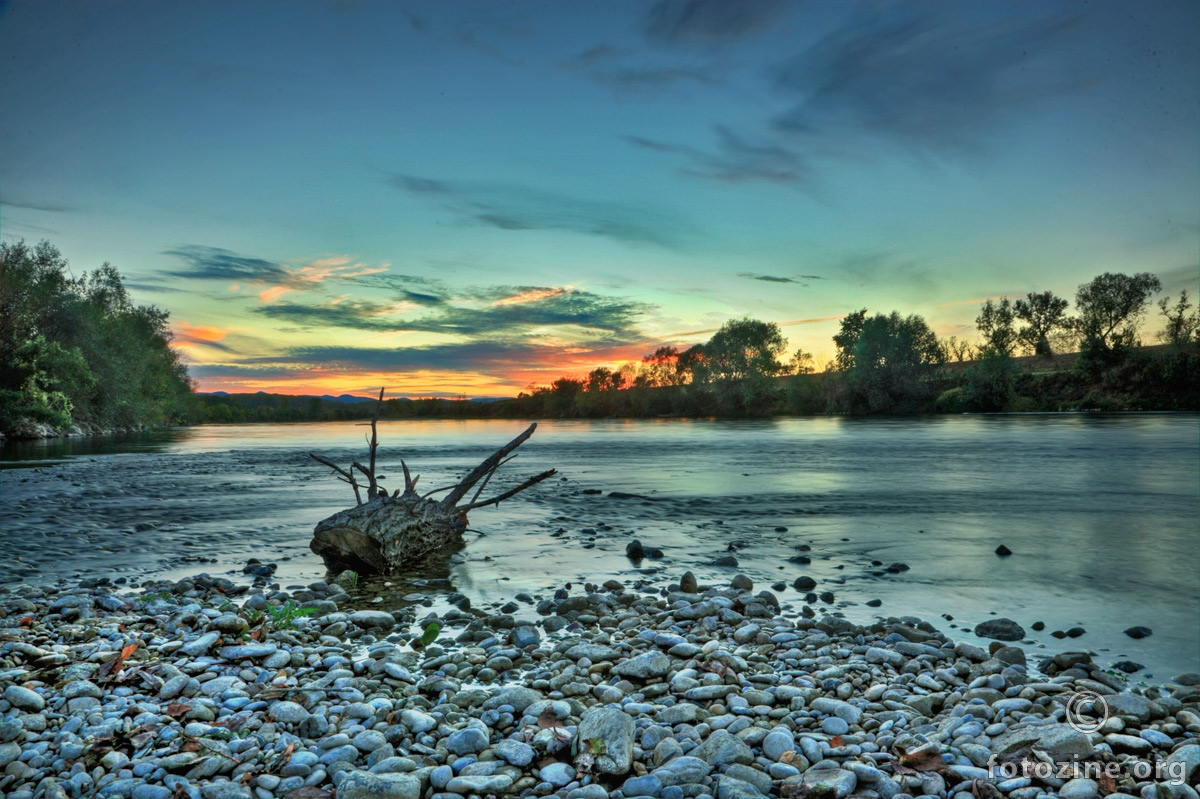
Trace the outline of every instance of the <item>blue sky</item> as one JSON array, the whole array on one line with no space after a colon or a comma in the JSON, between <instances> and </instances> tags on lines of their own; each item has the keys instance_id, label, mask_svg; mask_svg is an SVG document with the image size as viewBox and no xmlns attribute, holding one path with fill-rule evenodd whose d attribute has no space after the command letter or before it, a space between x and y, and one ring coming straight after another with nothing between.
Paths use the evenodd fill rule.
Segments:
<instances>
[{"instance_id":1,"label":"blue sky","mask_svg":"<svg viewBox=\"0 0 1200 799\"><path fill-rule=\"evenodd\" d=\"M1200 231L1200 6L1193 2L1105 3L648 2L644 3L96 3L15 1L0 5L0 59L5 112L0 119L0 236L56 243L78 272L111 260L127 277L136 299L166 308L195 377L209 390L360 391L385 383L404 394L511 394L534 382L634 359L662 344L704 341L723 321L745 315L780 323L793 346L828 354L839 316L858 308L923 314L941 335L969 335L981 299L1049 289L1072 298L1077 285L1104 271L1154 271L1169 291L1196 290Z\"/></svg>"}]
</instances>

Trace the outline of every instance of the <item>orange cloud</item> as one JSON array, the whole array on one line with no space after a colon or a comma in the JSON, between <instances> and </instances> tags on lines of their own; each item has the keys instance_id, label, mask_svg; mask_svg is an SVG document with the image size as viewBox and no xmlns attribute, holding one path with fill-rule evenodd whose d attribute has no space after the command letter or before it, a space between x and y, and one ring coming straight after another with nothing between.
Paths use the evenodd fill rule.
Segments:
<instances>
[{"instance_id":1,"label":"orange cloud","mask_svg":"<svg viewBox=\"0 0 1200 799\"><path fill-rule=\"evenodd\" d=\"M267 288L259 293L259 298L264 302L273 302L283 295L290 292L315 287L326 281L343 280L386 272L388 268L387 264L377 267L369 267L361 263L351 263L351 259L345 255L317 260L295 269L285 269L288 277L280 284Z\"/></svg>"},{"instance_id":2,"label":"orange cloud","mask_svg":"<svg viewBox=\"0 0 1200 799\"><path fill-rule=\"evenodd\" d=\"M500 306L523 303L534 302L568 293L570 288L553 287L555 288L535 289L528 290L490 303L493 307Z\"/></svg>"},{"instance_id":3,"label":"orange cloud","mask_svg":"<svg viewBox=\"0 0 1200 799\"><path fill-rule=\"evenodd\" d=\"M229 334L227 330L213 326L194 326L182 321L175 323L174 332L174 343L188 345L186 344L200 345L223 340Z\"/></svg>"}]
</instances>

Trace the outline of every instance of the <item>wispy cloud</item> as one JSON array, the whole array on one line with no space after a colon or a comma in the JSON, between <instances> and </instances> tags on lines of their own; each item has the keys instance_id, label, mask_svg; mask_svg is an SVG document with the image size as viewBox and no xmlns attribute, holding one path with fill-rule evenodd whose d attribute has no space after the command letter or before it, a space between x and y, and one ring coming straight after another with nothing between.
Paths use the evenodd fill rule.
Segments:
<instances>
[{"instance_id":1,"label":"wispy cloud","mask_svg":"<svg viewBox=\"0 0 1200 799\"><path fill-rule=\"evenodd\" d=\"M53 213L64 213L77 210L75 207L63 205L25 202L6 200L0 200L0 206L24 210L29 210Z\"/></svg>"},{"instance_id":2,"label":"wispy cloud","mask_svg":"<svg viewBox=\"0 0 1200 799\"><path fill-rule=\"evenodd\" d=\"M767 275L761 275L750 273L738 273L738 277L741 277L765 282L804 285L802 281L790 277Z\"/></svg>"},{"instance_id":3,"label":"wispy cloud","mask_svg":"<svg viewBox=\"0 0 1200 799\"><path fill-rule=\"evenodd\" d=\"M226 353L235 353L235 348L221 342L228 336L229 331L220 327L205 325L192 325L184 321L177 321L172 325L173 337L173 344L191 353L194 349L207 347Z\"/></svg>"},{"instance_id":4,"label":"wispy cloud","mask_svg":"<svg viewBox=\"0 0 1200 799\"><path fill-rule=\"evenodd\" d=\"M272 302L288 293L316 288L330 282L346 281L387 272L387 266L370 266L354 261L348 256L336 256L315 260L297 267L258 258L242 256L225 249L198 245L187 245L163 253L183 260L190 268L178 270L166 270L164 274L175 277L203 280L232 281L233 290L240 290L244 282L256 287L261 301Z\"/></svg>"},{"instance_id":5,"label":"wispy cloud","mask_svg":"<svg viewBox=\"0 0 1200 799\"><path fill-rule=\"evenodd\" d=\"M445 181L400 174L389 177L389 182L397 188L447 209L469 223L506 230L559 230L608 238L634 244L650 244L672 248L679 247L685 235L692 232L691 227L669 213L639 205L592 201L517 187L491 186Z\"/></svg>"},{"instance_id":6,"label":"wispy cloud","mask_svg":"<svg viewBox=\"0 0 1200 799\"><path fill-rule=\"evenodd\" d=\"M672 44L700 42L704 43L741 38L758 33L773 26L787 14L787 4L781 0L658 0L647 12L643 30L649 39Z\"/></svg>"},{"instance_id":7,"label":"wispy cloud","mask_svg":"<svg viewBox=\"0 0 1200 799\"><path fill-rule=\"evenodd\" d=\"M714 128L717 139L715 151L710 152L689 146L669 143L637 136L625 136L626 141L640 148L662 153L684 157L688 163L680 171L684 175L731 183L750 181L761 181L777 183L801 183L812 179L812 172L807 162L794 152L774 142L753 142L724 126L718 125Z\"/></svg>"},{"instance_id":8,"label":"wispy cloud","mask_svg":"<svg viewBox=\"0 0 1200 799\"><path fill-rule=\"evenodd\" d=\"M379 332L419 332L459 336L498 343L554 336L593 345L601 342L618 343L640 340L642 336L637 327L638 318L650 308L645 304L624 299L604 297L589 292L559 287L493 287L474 294L487 296L486 305L468 298L437 297L438 302L424 304L424 315L413 316L414 306L409 301L391 305L352 299L313 305L286 302L260 306L253 312L302 327L338 327Z\"/></svg>"},{"instance_id":9,"label":"wispy cloud","mask_svg":"<svg viewBox=\"0 0 1200 799\"><path fill-rule=\"evenodd\" d=\"M1009 15L992 15L986 6L892 4L858 14L777 69L776 86L786 96L796 97L793 107L775 119L777 129L805 134L841 136L851 131L894 140L926 152L978 153L992 136L1018 117L1018 113L1080 84L1077 78L1046 68L1044 57L1064 46L1063 38L1074 24L1053 5L1035 19L1015 20Z\"/></svg>"},{"instance_id":10,"label":"wispy cloud","mask_svg":"<svg viewBox=\"0 0 1200 799\"><path fill-rule=\"evenodd\" d=\"M281 264L257 258L241 256L221 248L198 245L185 245L163 253L183 260L188 269L166 270L165 274L175 277L206 280L280 282L287 278L287 272Z\"/></svg>"}]
</instances>

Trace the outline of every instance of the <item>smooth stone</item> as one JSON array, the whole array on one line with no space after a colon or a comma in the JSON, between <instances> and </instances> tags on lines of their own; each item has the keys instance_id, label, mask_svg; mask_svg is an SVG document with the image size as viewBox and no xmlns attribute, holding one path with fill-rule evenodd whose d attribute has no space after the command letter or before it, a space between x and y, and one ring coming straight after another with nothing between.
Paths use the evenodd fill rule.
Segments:
<instances>
[{"instance_id":1,"label":"smooth stone","mask_svg":"<svg viewBox=\"0 0 1200 799\"><path fill-rule=\"evenodd\" d=\"M424 733L434 730L438 724L437 720L431 716L421 711L413 709L404 709L400 715L400 720L403 725L416 733Z\"/></svg>"},{"instance_id":2,"label":"smooth stone","mask_svg":"<svg viewBox=\"0 0 1200 799\"><path fill-rule=\"evenodd\" d=\"M642 796L658 797L663 788L661 781L653 773L641 776L629 778L622 784L622 791L627 797Z\"/></svg>"},{"instance_id":3,"label":"smooth stone","mask_svg":"<svg viewBox=\"0 0 1200 799\"><path fill-rule=\"evenodd\" d=\"M246 644L222 647L219 651L219 655L222 659L229 660L254 659L274 654L278 649L277 645L273 643L265 643L261 644ZM290 662L290 655L288 661Z\"/></svg>"},{"instance_id":4,"label":"smooth stone","mask_svg":"<svg viewBox=\"0 0 1200 799\"><path fill-rule=\"evenodd\" d=\"M414 775L397 773L374 774L358 770L347 773L337 787L337 799L421 799L421 780Z\"/></svg>"},{"instance_id":5,"label":"smooth stone","mask_svg":"<svg viewBox=\"0 0 1200 799\"><path fill-rule=\"evenodd\" d=\"M567 763L556 762L548 765L539 770L539 778L556 788L560 788L564 787L575 779L575 769Z\"/></svg>"},{"instance_id":6,"label":"smooth stone","mask_svg":"<svg viewBox=\"0 0 1200 799\"><path fill-rule=\"evenodd\" d=\"M796 745L794 737L791 731L785 728L777 727L770 732L763 740L762 747L764 755L771 760L778 762L786 751L796 751Z\"/></svg>"},{"instance_id":7,"label":"smooth stone","mask_svg":"<svg viewBox=\"0 0 1200 799\"><path fill-rule=\"evenodd\" d=\"M1058 794L1061 799L1092 799L1099 796L1099 785L1095 780L1083 778L1076 778L1068 781L1059 789Z\"/></svg>"},{"instance_id":8,"label":"smooth stone","mask_svg":"<svg viewBox=\"0 0 1200 799\"><path fill-rule=\"evenodd\" d=\"M487 735L477 728L469 727L450 734L446 741L446 748L458 756L477 753L487 748L489 741Z\"/></svg>"},{"instance_id":9,"label":"smooth stone","mask_svg":"<svg viewBox=\"0 0 1200 799\"><path fill-rule=\"evenodd\" d=\"M831 796L837 799L843 799L853 793L857 785L857 777L853 772L838 768L811 768L798 778L790 778L784 782L784 787L797 781L801 787L801 793L824 796Z\"/></svg>"},{"instance_id":10,"label":"smooth stone","mask_svg":"<svg viewBox=\"0 0 1200 799\"><path fill-rule=\"evenodd\" d=\"M361 628L377 628L390 629L394 627L396 623L395 617L390 613L382 611L366 610L359 610L349 615L348 620Z\"/></svg>"},{"instance_id":11,"label":"smooth stone","mask_svg":"<svg viewBox=\"0 0 1200 799\"><path fill-rule=\"evenodd\" d=\"M754 785L730 776L726 774L721 777L717 785L717 799L757 799L763 796L762 792Z\"/></svg>"},{"instance_id":12,"label":"smooth stone","mask_svg":"<svg viewBox=\"0 0 1200 799\"><path fill-rule=\"evenodd\" d=\"M11 683L3 692L3 698L16 708L28 711L39 712L45 708L45 700L33 690Z\"/></svg>"},{"instance_id":13,"label":"smooth stone","mask_svg":"<svg viewBox=\"0 0 1200 799\"><path fill-rule=\"evenodd\" d=\"M663 786L699 783L711 773L712 769L708 763L697 757L684 755L674 758L652 772L652 775L659 779Z\"/></svg>"},{"instance_id":14,"label":"smooth stone","mask_svg":"<svg viewBox=\"0 0 1200 799\"><path fill-rule=\"evenodd\" d=\"M612 671L619 676L630 677L643 680L667 675L671 669L671 659L661 651L647 652L619 663Z\"/></svg>"},{"instance_id":15,"label":"smooth stone","mask_svg":"<svg viewBox=\"0 0 1200 799\"><path fill-rule=\"evenodd\" d=\"M613 708L593 708L585 713L578 727L577 737L581 746L593 746L592 751L595 755L595 766L601 773L613 775L622 775L628 772L632 766L635 724L633 718L622 710Z\"/></svg>"},{"instance_id":16,"label":"smooth stone","mask_svg":"<svg viewBox=\"0 0 1200 799\"><path fill-rule=\"evenodd\" d=\"M521 768L528 766L533 760L536 751L526 743L510 739L505 739L492 746L492 751L500 758L511 765Z\"/></svg>"},{"instance_id":17,"label":"smooth stone","mask_svg":"<svg viewBox=\"0 0 1200 799\"><path fill-rule=\"evenodd\" d=\"M458 776L450 780L446 786L446 790L453 793L465 794L472 794L501 793L508 789L513 783L513 779L506 775L493 775L491 776Z\"/></svg>"},{"instance_id":18,"label":"smooth stone","mask_svg":"<svg viewBox=\"0 0 1200 799\"><path fill-rule=\"evenodd\" d=\"M301 722L310 715L307 709L297 703L289 701L280 701L273 704L269 709L268 714L273 720L284 723L293 724L297 724Z\"/></svg>"},{"instance_id":19,"label":"smooth stone","mask_svg":"<svg viewBox=\"0 0 1200 799\"><path fill-rule=\"evenodd\" d=\"M1003 641L1019 641L1025 637L1025 630L1013 620L1005 618L999 618L986 621L979 624L974 628L974 634L980 637Z\"/></svg>"}]
</instances>

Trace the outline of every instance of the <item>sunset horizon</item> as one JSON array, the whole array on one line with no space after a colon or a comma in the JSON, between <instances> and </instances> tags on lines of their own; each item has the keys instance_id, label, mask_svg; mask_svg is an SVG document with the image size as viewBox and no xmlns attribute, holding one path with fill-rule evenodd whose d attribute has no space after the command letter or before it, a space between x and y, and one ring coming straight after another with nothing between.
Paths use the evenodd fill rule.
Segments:
<instances>
[{"instance_id":1,"label":"sunset horizon","mask_svg":"<svg viewBox=\"0 0 1200 799\"><path fill-rule=\"evenodd\" d=\"M796 4L760 2L585 5L265 4L222 6L13 2L0 7L0 43L22 70L9 72L0 232L5 243L51 241L79 274L109 261L121 271L134 301L168 310L174 341L200 391L365 394L384 384L401 396L513 396L533 386L637 361L659 347L700 344L728 320L748 317L778 324L790 344L828 362L841 317L859 309L921 315L939 336L973 339L980 302L1046 290L1072 301L1079 286L1102 272L1155 273L1166 296L1198 292L1200 220L1197 83L1197 5L1167 2L1130 11L1125 4ZM44 48L45 36L73 46Z\"/></svg>"}]
</instances>

